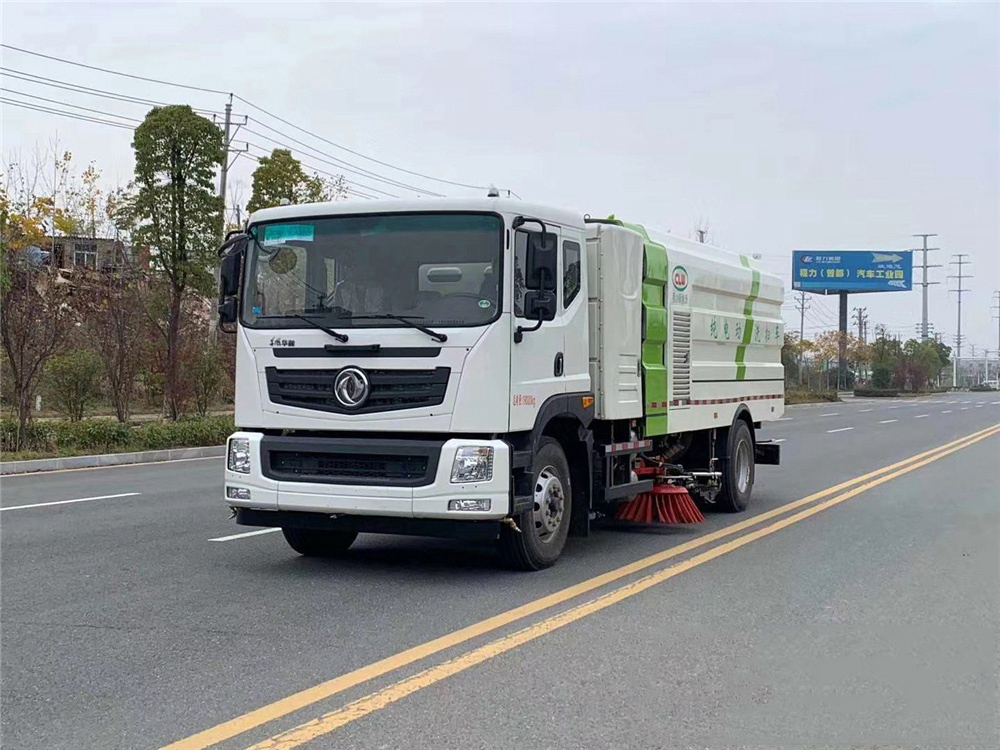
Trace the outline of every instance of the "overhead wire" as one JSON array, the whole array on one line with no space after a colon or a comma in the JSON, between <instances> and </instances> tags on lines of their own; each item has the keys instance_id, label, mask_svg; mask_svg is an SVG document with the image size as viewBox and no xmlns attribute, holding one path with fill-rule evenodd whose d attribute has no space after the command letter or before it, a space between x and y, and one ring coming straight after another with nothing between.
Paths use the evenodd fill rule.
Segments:
<instances>
[{"instance_id":1,"label":"overhead wire","mask_svg":"<svg viewBox=\"0 0 1000 750\"><path fill-rule=\"evenodd\" d=\"M14 51L70 65L141 81L165 85L197 91L228 96L231 92L185 84L127 73L107 68L82 63L22 48L5 43L0 43L0 47Z\"/></svg>"},{"instance_id":2,"label":"overhead wire","mask_svg":"<svg viewBox=\"0 0 1000 750\"><path fill-rule=\"evenodd\" d=\"M365 191L379 193L387 197L398 198L399 196L348 178L344 177L344 175L328 171L316 166L300 160L301 165L319 174L334 178L342 178L344 182L358 187ZM262 152L262 155L271 155L272 149L260 145L249 141L245 141L248 147ZM363 193L357 190L351 191L368 198L377 199L379 196Z\"/></svg>"},{"instance_id":3,"label":"overhead wire","mask_svg":"<svg viewBox=\"0 0 1000 750\"><path fill-rule=\"evenodd\" d=\"M104 67L86 64L60 57L46 54L1 42L0 47L24 54L103 73L141 81L207 93L229 96L256 110L264 115L322 142L358 157L397 171L437 183L478 190L486 190L485 186L445 179L401 167L365 154L345 146L306 129L274 113L235 93L211 88L133 74ZM421 190L424 194L433 194L432 191ZM255 120L259 124L267 126L259 120Z\"/></svg>"},{"instance_id":4,"label":"overhead wire","mask_svg":"<svg viewBox=\"0 0 1000 750\"><path fill-rule=\"evenodd\" d=\"M140 119L83 106L39 96L29 93L7 88L0 86L0 91L4 91L8 93L39 100L68 107L111 117L116 117L126 120L130 120L137 123L141 122Z\"/></svg>"},{"instance_id":5,"label":"overhead wire","mask_svg":"<svg viewBox=\"0 0 1000 750\"><path fill-rule=\"evenodd\" d=\"M252 117L247 119L256 123L303 147L311 150L330 160L332 165L345 168L355 173L364 175L393 186L432 196L443 197L442 194L386 177L333 156L288 135ZM274 137L254 131L250 128L244 127L246 131L263 138L279 143ZM292 147L282 146L290 149Z\"/></svg>"},{"instance_id":6,"label":"overhead wire","mask_svg":"<svg viewBox=\"0 0 1000 750\"><path fill-rule=\"evenodd\" d=\"M86 86L68 81L41 76L0 65L0 72L7 76L26 82L48 87L56 88L86 95L151 106L170 106L169 102L161 101L118 93ZM221 115L221 111L209 109L191 107L196 112L204 114Z\"/></svg>"},{"instance_id":7,"label":"overhead wire","mask_svg":"<svg viewBox=\"0 0 1000 750\"><path fill-rule=\"evenodd\" d=\"M0 96L0 102L8 105L41 112L59 115L72 119L122 128L130 130L134 130L133 126L124 123L111 121L56 109L13 100Z\"/></svg>"},{"instance_id":8,"label":"overhead wire","mask_svg":"<svg viewBox=\"0 0 1000 750\"><path fill-rule=\"evenodd\" d=\"M234 93L234 98L270 117L303 133L360 158L366 159L382 166L425 179L458 187L480 190L488 189L486 186L474 185L435 177L422 173L400 167L371 157L337 143L317 134L313 133L270 112L242 97Z\"/></svg>"}]
</instances>

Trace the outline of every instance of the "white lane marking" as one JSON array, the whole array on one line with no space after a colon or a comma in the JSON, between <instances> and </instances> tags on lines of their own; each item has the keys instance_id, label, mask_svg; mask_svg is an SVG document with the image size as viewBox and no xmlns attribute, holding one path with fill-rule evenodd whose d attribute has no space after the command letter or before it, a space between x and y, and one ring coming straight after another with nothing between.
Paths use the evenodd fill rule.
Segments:
<instances>
[{"instance_id":1,"label":"white lane marking","mask_svg":"<svg viewBox=\"0 0 1000 750\"><path fill-rule=\"evenodd\" d=\"M57 501L5 507L0 508L0 512L12 510L35 508L86 502L96 500L120 498L140 495L142 493L136 492L115 494Z\"/></svg>"},{"instance_id":2,"label":"white lane marking","mask_svg":"<svg viewBox=\"0 0 1000 750\"><path fill-rule=\"evenodd\" d=\"M991 405L1000 405L1000 401L993 401L995 402L991 402Z\"/></svg>"},{"instance_id":3,"label":"white lane marking","mask_svg":"<svg viewBox=\"0 0 1000 750\"><path fill-rule=\"evenodd\" d=\"M919 419L920 418L925 418L929 416L928 414L923 414L919 415L917 415L913 418Z\"/></svg>"},{"instance_id":4,"label":"white lane marking","mask_svg":"<svg viewBox=\"0 0 1000 750\"><path fill-rule=\"evenodd\" d=\"M794 418L787 417L783 417L785 418L780 418L776 420L772 420L775 421L790 421Z\"/></svg>"},{"instance_id":5,"label":"white lane marking","mask_svg":"<svg viewBox=\"0 0 1000 750\"><path fill-rule=\"evenodd\" d=\"M779 438L777 439L773 439L769 442L776 443L781 443L785 441L787 439L783 438Z\"/></svg>"},{"instance_id":6,"label":"white lane marking","mask_svg":"<svg viewBox=\"0 0 1000 750\"><path fill-rule=\"evenodd\" d=\"M859 413L864 413L873 411L873 409L869 408L870 409L865 409L859 410Z\"/></svg>"},{"instance_id":7,"label":"white lane marking","mask_svg":"<svg viewBox=\"0 0 1000 750\"><path fill-rule=\"evenodd\" d=\"M827 430L827 433L835 433L845 431L852 430L855 428L853 427L843 427L845 428L840 428L831 430Z\"/></svg>"},{"instance_id":8,"label":"white lane marking","mask_svg":"<svg viewBox=\"0 0 1000 750\"><path fill-rule=\"evenodd\" d=\"M940 413L945 414L953 413L953 410L949 410L944 410Z\"/></svg>"},{"instance_id":9,"label":"white lane marking","mask_svg":"<svg viewBox=\"0 0 1000 750\"><path fill-rule=\"evenodd\" d=\"M223 542L250 537L277 532L282 530L275 526L274 528L268 528L242 533L210 539L207 541L214 542Z\"/></svg>"},{"instance_id":10,"label":"white lane marking","mask_svg":"<svg viewBox=\"0 0 1000 750\"><path fill-rule=\"evenodd\" d=\"M887 424L897 422L899 421L896 419L890 419L888 420L884 420L879 422L879 424Z\"/></svg>"},{"instance_id":11,"label":"white lane marking","mask_svg":"<svg viewBox=\"0 0 1000 750\"><path fill-rule=\"evenodd\" d=\"M828 413L824 414L820 414L819 416L822 417L839 416L839 413Z\"/></svg>"},{"instance_id":12,"label":"white lane marking","mask_svg":"<svg viewBox=\"0 0 1000 750\"><path fill-rule=\"evenodd\" d=\"M967 410L971 408L972 407L966 406L965 407L961 407L960 411L961 410Z\"/></svg>"}]
</instances>

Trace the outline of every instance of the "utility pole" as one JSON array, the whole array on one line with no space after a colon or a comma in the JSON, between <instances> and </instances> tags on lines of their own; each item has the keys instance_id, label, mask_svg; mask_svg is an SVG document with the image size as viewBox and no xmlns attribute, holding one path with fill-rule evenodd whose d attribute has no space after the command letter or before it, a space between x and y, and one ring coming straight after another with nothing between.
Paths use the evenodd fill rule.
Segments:
<instances>
[{"instance_id":1,"label":"utility pole","mask_svg":"<svg viewBox=\"0 0 1000 750\"><path fill-rule=\"evenodd\" d=\"M220 241L225 238L226 230L226 195L229 166L229 150L231 143L231 137L230 133L231 125L233 95L229 94L229 99L225 106L224 123L224 139L225 149L221 168L219 194L222 204L222 217L223 217Z\"/></svg>"},{"instance_id":2,"label":"utility pole","mask_svg":"<svg viewBox=\"0 0 1000 750\"><path fill-rule=\"evenodd\" d=\"M799 385L802 385L803 371L803 348L802 344L804 340L804 321L805 313L809 308L811 303L807 298L805 290L799 292L799 298L796 304L796 308L800 314L800 332L799 345L800 349L799 360L798 377Z\"/></svg>"},{"instance_id":3,"label":"utility pole","mask_svg":"<svg viewBox=\"0 0 1000 750\"><path fill-rule=\"evenodd\" d=\"M862 343L866 343L865 338L865 331L868 317L866 312L867 308L865 307L855 307L853 309L854 313L853 318L858 328L858 338Z\"/></svg>"},{"instance_id":4,"label":"utility pole","mask_svg":"<svg viewBox=\"0 0 1000 750\"><path fill-rule=\"evenodd\" d=\"M228 172L239 155L248 151L248 146L241 149L233 149L233 139L241 126L246 124L245 117L242 123L234 123L232 119L233 94L229 94L229 99L225 106L223 126L225 150L220 172L219 194L222 204L222 214L223 218L220 241L224 240L228 215L226 211ZM234 160L230 161L229 154L235 154ZM234 124L236 128L234 132L232 129Z\"/></svg>"},{"instance_id":5,"label":"utility pole","mask_svg":"<svg viewBox=\"0 0 1000 750\"><path fill-rule=\"evenodd\" d=\"M930 337L928 329L928 287L933 284L937 284L941 282L932 282L928 281L928 268L941 268L940 264L929 266L927 252L938 250L941 248L932 248L928 247L928 238L939 236L936 234L928 233L926 234L916 234L912 236L922 238L922 248L914 249L914 252L923 251L923 262L921 266L917 266L923 270L921 286L922 286L922 314L920 335L922 341L926 341Z\"/></svg>"},{"instance_id":6,"label":"utility pole","mask_svg":"<svg viewBox=\"0 0 1000 750\"><path fill-rule=\"evenodd\" d=\"M963 280L972 277L964 273L964 266L968 265L972 262L967 259L969 254L960 253L952 255L957 259L949 264L958 267L958 273L947 277L958 279L958 289L952 290L958 294L956 347L957 345L956 359L961 359L963 338L962 335L962 317L961 313L962 303L962 295L970 290L963 287Z\"/></svg>"},{"instance_id":7,"label":"utility pole","mask_svg":"<svg viewBox=\"0 0 1000 750\"><path fill-rule=\"evenodd\" d=\"M58 134L57 132L53 152L53 177L52 200L50 264L53 269L58 268L58 263L56 251L56 216L57 194L58 170Z\"/></svg>"},{"instance_id":8,"label":"utility pole","mask_svg":"<svg viewBox=\"0 0 1000 750\"><path fill-rule=\"evenodd\" d=\"M848 293L844 291L838 293L839 299L839 345L838 368L838 390L847 390L847 377L846 373L847 365L847 340L848 318Z\"/></svg>"}]
</instances>

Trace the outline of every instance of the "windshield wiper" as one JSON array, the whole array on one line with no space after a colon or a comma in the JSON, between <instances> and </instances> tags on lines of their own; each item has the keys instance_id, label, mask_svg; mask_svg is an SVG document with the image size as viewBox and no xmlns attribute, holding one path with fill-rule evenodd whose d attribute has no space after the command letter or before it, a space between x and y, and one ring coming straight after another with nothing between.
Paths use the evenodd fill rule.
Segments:
<instances>
[{"instance_id":1,"label":"windshield wiper","mask_svg":"<svg viewBox=\"0 0 1000 750\"><path fill-rule=\"evenodd\" d=\"M288 314L286 315L278 314L276 315L269 315L257 316L257 319L296 318L303 321L316 328L325 332L338 341L345 344L349 339L347 335L336 331L302 314Z\"/></svg>"},{"instance_id":2,"label":"windshield wiper","mask_svg":"<svg viewBox=\"0 0 1000 750\"><path fill-rule=\"evenodd\" d=\"M359 315L353 314L349 317L354 320L395 320L424 333L440 343L447 342L447 335L433 330L414 321L422 318L415 316L401 316L388 313L381 314Z\"/></svg>"}]
</instances>

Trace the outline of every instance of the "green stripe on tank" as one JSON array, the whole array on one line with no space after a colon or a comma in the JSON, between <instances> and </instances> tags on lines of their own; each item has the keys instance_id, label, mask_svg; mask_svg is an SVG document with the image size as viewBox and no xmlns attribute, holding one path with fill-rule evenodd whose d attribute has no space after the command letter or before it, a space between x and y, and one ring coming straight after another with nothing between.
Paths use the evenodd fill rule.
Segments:
<instances>
[{"instance_id":1,"label":"green stripe on tank","mask_svg":"<svg viewBox=\"0 0 1000 750\"><path fill-rule=\"evenodd\" d=\"M746 349L753 337L754 329L753 306L759 294L760 282L760 274L758 270L751 268L748 257L740 255L741 265L752 271L752 281L750 294L745 301L743 314L745 318L742 340L736 350L736 361L737 369L736 380L746 380L746 368L745 361Z\"/></svg>"},{"instance_id":2,"label":"green stripe on tank","mask_svg":"<svg viewBox=\"0 0 1000 750\"><path fill-rule=\"evenodd\" d=\"M670 270L666 247L651 240L643 226L621 222L623 226L640 234L644 241L644 266L642 290L643 324L642 362L644 391L645 437L652 437L667 433L669 391L668 374L665 358L668 335L668 312L666 304L666 290L670 277Z\"/></svg>"}]
</instances>

